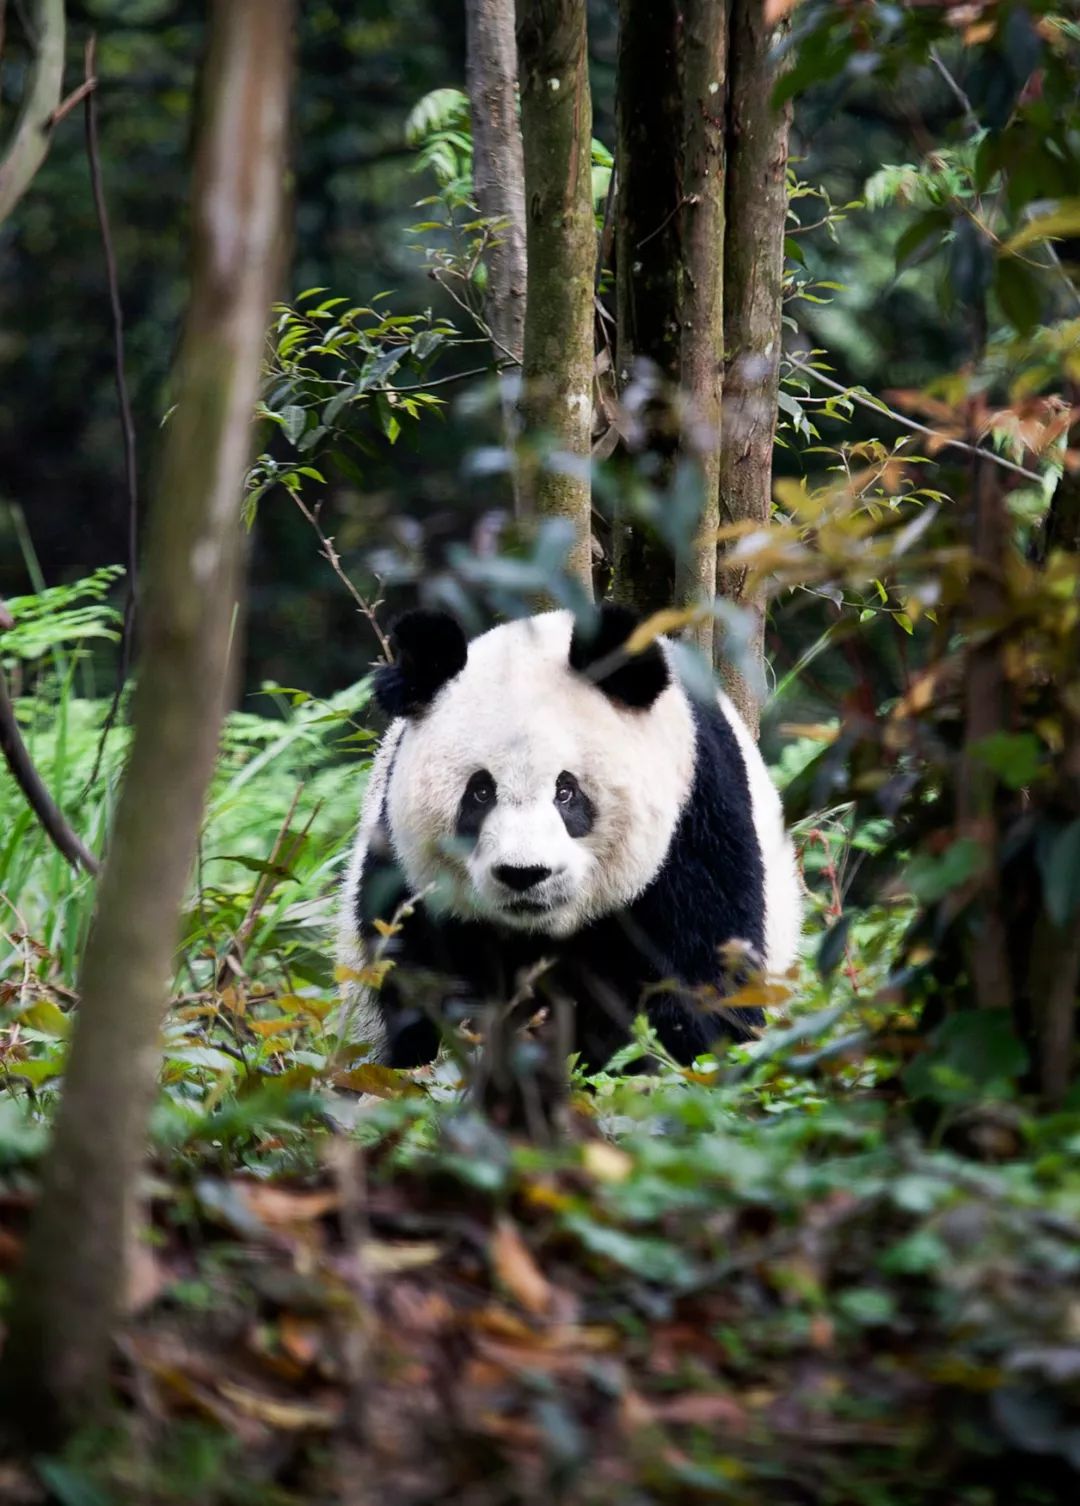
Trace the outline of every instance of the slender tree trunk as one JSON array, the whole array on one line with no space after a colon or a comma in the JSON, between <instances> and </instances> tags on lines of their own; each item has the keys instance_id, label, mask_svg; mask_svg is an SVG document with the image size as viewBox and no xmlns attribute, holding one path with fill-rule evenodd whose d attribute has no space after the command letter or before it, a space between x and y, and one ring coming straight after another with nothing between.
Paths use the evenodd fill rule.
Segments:
<instances>
[{"instance_id":1,"label":"slender tree trunk","mask_svg":"<svg viewBox=\"0 0 1080 1506\"><path fill-rule=\"evenodd\" d=\"M1004 572L1010 541L1009 520L998 468L977 456L971 466L971 577L969 586L967 631L971 640L966 661L963 758L957 792L958 833L978 843L983 855L981 869L955 895L955 904L972 904L979 911L967 952L975 1003L982 1008L1009 1009L1014 1002L1000 887L1001 860L995 774L978 755L979 744L1007 728L1006 680L1002 646L996 633L1006 611Z\"/></svg>"},{"instance_id":2,"label":"slender tree trunk","mask_svg":"<svg viewBox=\"0 0 1080 1506\"><path fill-rule=\"evenodd\" d=\"M564 518L574 527L568 569L592 592L590 465L594 358L593 319L596 242L591 190L591 103L586 52L586 0L518 0L517 9L528 265L521 409L532 457L524 456L520 474L524 494L538 516ZM537 447L550 447L551 455L537 456Z\"/></svg>"},{"instance_id":3,"label":"slender tree trunk","mask_svg":"<svg viewBox=\"0 0 1080 1506\"><path fill-rule=\"evenodd\" d=\"M82 998L59 1115L19 1281L4 1361L8 1411L33 1436L61 1434L85 1419L102 1399L110 1342L124 1289L125 1237L134 1224L134 1191L157 1067L161 1012L173 966L178 920L217 744L224 705L241 558L239 514L265 330L279 269L291 43L292 0L217 0L212 4L204 121L194 179L192 291L176 375L177 406L169 424L149 534L144 599L144 644L133 709L134 739L82 972Z\"/></svg>"},{"instance_id":4,"label":"slender tree trunk","mask_svg":"<svg viewBox=\"0 0 1080 1506\"><path fill-rule=\"evenodd\" d=\"M486 258L487 281L485 313L494 340L496 360L521 362L523 356L527 274L523 151L517 104L517 60L514 0L466 0L467 48L467 79L472 121L474 194L481 215L500 223ZM509 371L500 376L504 429L508 451L513 455L517 428L515 396L519 385L519 372ZM515 476L515 511L522 512L521 489Z\"/></svg>"},{"instance_id":5,"label":"slender tree trunk","mask_svg":"<svg viewBox=\"0 0 1080 1506\"><path fill-rule=\"evenodd\" d=\"M680 439L674 389L680 377L680 332L678 315L682 277L679 211L683 197L683 162L680 21L678 0L620 0L616 93L616 170L618 185L615 209L616 319L616 378L620 393L637 376L660 383L642 410L646 425L641 441L660 457L659 485L670 482ZM614 596L645 613L673 605L675 565L670 549L640 520L617 513L613 531Z\"/></svg>"},{"instance_id":6,"label":"slender tree trunk","mask_svg":"<svg viewBox=\"0 0 1080 1506\"><path fill-rule=\"evenodd\" d=\"M0 163L0 225L4 221L29 186L47 154L51 140L53 114L61 100L65 47L65 17L64 0L33 0L26 9L35 44L34 58L28 76L22 104L11 141Z\"/></svg>"},{"instance_id":7,"label":"slender tree trunk","mask_svg":"<svg viewBox=\"0 0 1080 1506\"><path fill-rule=\"evenodd\" d=\"M727 0L621 0L617 95L617 375L624 388L641 360L649 363L662 384L645 411L648 445L661 459L659 485L671 486L677 466L687 467L701 498L699 521L673 549L627 517L615 521L616 594L645 611L675 604L712 603L715 586L723 327L724 163L724 110L727 39ZM711 659L713 634L711 616L689 631Z\"/></svg>"},{"instance_id":8,"label":"slender tree trunk","mask_svg":"<svg viewBox=\"0 0 1080 1506\"><path fill-rule=\"evenodd\" d=\"M723 380L726 151L724 109L729 44L726 0L686 0L683 9L683 107L685 159L681 221L684 278L680 311L680 380L693 405L693 442L684 442L684 451L701 471L702 505L698 535L678 565L675 594L680 605L712 602L716 591L716 532L719 522L721 406ZM699 646L711 662L714 646L712 615L692 629Z\"/></svg>"},{"instance_id":9,"label":"slender tree trunk","mask_svg":"<svg viewBox=\"0 0 1080 1506\"><path fill-rule=\"evenodd\" d=\"M724 401L719 495L721 523L750 519L766 523L771 514L772 454L775 431L781 335L783 247L787 203L786 172L790 109L774 110L775 62L760 0L730 0L726 217L735 232L727 237L724 255ZM744 574L727 570L720 559L720 590L752 609L756 619L745 672L718 647L719 668L729 694L756 733L764 682L764 601L744 597Z\"/></svg>"},{"instance_id":10,"label":"slender tree trunk","mask_svg":"<svg viewBox=\"0 0 1080 1506\"><path fill-rule=\"evenodd\" d=\"M1039 1089L1048 1107L1060 1108L1072 1084L1080 1003L1080 917L1073 913L1061 926L1048 915L1045 894L1040 925L1030 949L1030 995L1035 1016ZM1071 633L1071 654L1067 649L1062 670L1064 715L1063 789L1060 814L1067 823L1080 818L1080 625ZM1060 477L1046 517L1043 562L1055 551L1080 555L1080 474L1065 469ZM1080 405L1080 384L1069 383L1064 394L1074 410ZM1068 448L1080 447L1080 422L1069 429Z\"/></svg>"}]
</instances>

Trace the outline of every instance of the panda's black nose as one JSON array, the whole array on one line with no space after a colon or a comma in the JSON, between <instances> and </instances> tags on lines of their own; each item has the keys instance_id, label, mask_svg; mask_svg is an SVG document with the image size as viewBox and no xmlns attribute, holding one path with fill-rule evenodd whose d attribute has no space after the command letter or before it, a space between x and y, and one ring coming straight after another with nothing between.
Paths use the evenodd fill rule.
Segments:
<instances>
[{"instance_id":1,"label":"panda's black nose","mask_svg":"<svg viewBox=\"0 0 1080 1506\"><path fill-rule=\"evenodd\" d=\"M538 885L550 876L552 869L541 866L521 866L499 865L494 868L494 874L500 883L517 892L522 893Z\"/></svg>"}]
</instances>

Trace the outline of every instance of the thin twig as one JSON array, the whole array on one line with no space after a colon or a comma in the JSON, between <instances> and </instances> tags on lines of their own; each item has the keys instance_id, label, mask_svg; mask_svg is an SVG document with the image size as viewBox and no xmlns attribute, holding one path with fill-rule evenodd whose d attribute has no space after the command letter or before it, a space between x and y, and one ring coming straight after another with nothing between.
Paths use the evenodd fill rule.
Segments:
<instances>
[{"instance_id":1,"label":"thin twig","mask_svg":"<svg viewBox=\"0 0 1080 1506\"><path fill-rule=\"evenodd\" d=\"M315 532L320 542L322 552L360 610L367 619L375 634L386 663L391 662L392 654L389 642L376 616L380 602L369 603L360 593L344 571L332 539L324 533L318 521L317 513L306 505L297 492L289 491L290 495Z\"/></svg>"},{"instance_id":2,"label":"thin twig","mask_svg":"<svg viewBox=\"0 0 1080 1506\"><path fill-rule=\"evenodd\" d=\"M940 448L950 448L981 457L1041 485L1044 479L1040 474L1009 460L995 451L954 438L926 426L888 407L881 399L864 395L830 378L802 361L796 356L789 356L790 363L795 370L829 388L852 402L889 418L900 425L934 440Z\"/></svg>"},{"instance_id":3,"label":"thin twig","mask_svg":"<svg viewBox=\"0 0 1080 1506\"><path fill-rule=\"evenodd\" d=\"M97 86L97 77L88 77L63 100L52 113L49 120L49 129L53 127L75 109Z\"/></svg>"},{"instance_id":4,"label":"thin twig","mask_svg":"<svg viewBox=\"0 0 1080 1506\"><path fill-rule=\"evenodd\" d=\"M964 112L970 129L977 132L980 128L980 122L967 95L944 63L935 47L931 46L929 50L930 59Z\"/></svg>"},{"instance_id":5,"label":"thin twig","mask_svg":"<svg viewBox=\"0 0 1080 1506\"><path fill-rule=\"evenodd\" d=\"M96 36L90 35L85 46L85 137L92 192L105 261L113 333L115 382L119 407L123 443L128 510L127 547L127 585L115 690L100 736L89 783L91 787L96 783L108 736L114 724L129 671L136 614L138 578L138 491L135 429L126 376L124 323L116 261L102 176L97 121L95 85Z\"/></svg>"},{"instance_id":6,"label":"thin twig","mask_svg":"<svg viewBox=\"0 0 1080 1506\"><path fill-rule=\"evenodd\" d=\"M74 867L81 866L94 876L100 871L100 862L72 829L39 775L22 738L3 671L0 666L0 749L17 784L44 830L65 859Z\"/></svg>"}]
</instances>

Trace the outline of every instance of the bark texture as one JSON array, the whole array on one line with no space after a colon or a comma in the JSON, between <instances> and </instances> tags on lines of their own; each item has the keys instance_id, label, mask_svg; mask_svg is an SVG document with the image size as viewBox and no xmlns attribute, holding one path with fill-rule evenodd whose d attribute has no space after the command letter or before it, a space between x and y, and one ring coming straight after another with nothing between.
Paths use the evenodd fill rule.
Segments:
<instances>
[{"instance_id":1,"label":"bark texture","mask_svg":"<svg viewBox=\"0 0 1080 1506\"><path fill-rule=\"evenodd\" d=\"M683 280L681 307L680 382L693 404L692 425L684 447L700 469L703 501L698 535L677 565L675 598L682 605L711 601L716 591L716 531L719 521L721 406L723 379L726 146L723 108L728 63L727 0L685 0L683 11L683 77L684 177L681 213ZM711 661L714 646L712 617L694 629L698 645Z\"/></svg>"},{"instance_id":2,"label":"bark texture","mask_svg":"<svg viewBox=\"0 0 1080 1506\"><path fill-rule=\"evenodd\" d=\"M30 1436L63 1434L88 1416L103 1396L110 1342L124 1291L126 1234L134 1227L134 1191L157 1068L161 1014L173 967L178 922L224 708L241 554L239 512L265 331L279 270L291 46L292 0L215 0L212 7L203 118L193 191L194 260L191 297L176 373L177 408L170 421L149 530L144 599L144 644L133 709L134 740L81 977L82 996L62 1101L24 1262L4 1359L8 1409Z\"/></svg>"},{"instance_id":3,"label":"bark texture","mask_svg":"<svg viewBox=\"0 0 1080 1506\"><path fill-rule=\"evenodd\" d=\"M592 592L590 463L594 358L593 318L596 239L591 196L591 108L586 49L586 0L518 0L517 12L528 266L521 409L530 455L523 456L520 478L524 495L537 515L567 519L575 530L568 569ZM550 452L539 459L536 447Z\"/></svg>"},{"instance_id":4,"label":"bark texture","mask_svg":"<svg viewBox=\"0 0 1080 1506\"><path fill-rule=\"evenodd\" d=\"M495 242L486 256L487 280L485 312L501 358L522 359L526 301L526 251L523 149L517 111L517 62L514 0L466 0L467 46L467 80L472 120L474 193L482 216L502 222Z\"/></svg>"},{"instance_id":5,"label":"bark texture","mask_svg":"<svg viewBox=\"0 0 1080 1506\"><path fill-rule=\"evenodd\" d=\"M65 44L65 17L64 0L34 0L27 8L29 24L36 41L35 54L11 142L0 164L0 225L5 220L29 186L47 154L51 140L53 114L61 100Z\"/></svg>"},{"instance_id":6,"label":"bark texture","mask_svg":"<svg viewBox=\"0 0 1080 1506\"><path fill-rule=\"evenodd\" d=\"M646 444L661 457L660 484L670 484L677 463L689 467L702 496L699 522L673 550L627 518L618 520L615 532L616 594L643 610L711 601L715 591L723 301L724 196L724 113L727 30L727 0L621 0L617 98L617 371L624 389L642 359L653 367L662 385L646 410ZM688 631L711 658L713 634L711 618Z\"/></svg>"},{"instance_id":7,"label":"bark texture","mask_svg":"<svg viewBox=\"0 0 1080 1506\"><path fill-rule=\"evenodd\" d=\"M773 444L775 432L781 335L783 247L787 201L786 174L790 109L774 110L775 63L761 0L732 0L730 12L726 216L731 232L725 244L723 342L725 360L720 485L720 522L767 521L771 514ZM758 728L764 664L764 601L744 598L742 572L726 571L720 557L720 591L754 610L756 622L750 645L751 675L745 675L718 644L718 666L727 690L755 734Z\"/></svg>"},{"instance_id":8,"label":"bark texture","mask_svg":"<svg viewBox=\"0 0 1080 1506\"><path fill-rule=\"evenodd\" d=\"M616 378L621 394L647 362L660 385L641 411L646 423L641 442L659 456L661 485L669 481L678 450L679 424L674 399L680 364L680 290L682 285L680 208L683 195L683 144L680 7L677 0L620 0L616 95L616 173L618 185L615 209L616 323ZM673 604L676 569L671 552L649 528L626 514L617 514L613 531L614 596L646 614Z\"/></svg>"}]
</instances>

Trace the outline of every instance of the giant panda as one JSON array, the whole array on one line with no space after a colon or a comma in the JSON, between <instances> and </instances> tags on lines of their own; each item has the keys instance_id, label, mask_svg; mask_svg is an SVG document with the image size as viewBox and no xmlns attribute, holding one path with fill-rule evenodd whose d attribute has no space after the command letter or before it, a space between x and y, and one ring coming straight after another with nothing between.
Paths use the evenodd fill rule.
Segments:
<instances>
[{"instance_id":1,"label":"giant panda","mask_svg":"<svg viewBox=\"0 0 1080 1506\"><path fill-rule=\"evenodd\" d=\"M733 982L725 958L740 950L758 968L783 973L796 958L802 891L778 796L752 737L726 695L694 700L676 675L671 645L661 638L634 655L623 648L638 619L625 608L606 604L588 624L561 610L504 623L469 642L452 616L428 611L407 612L391 630L392 663L376 673L375 696L392 720L372 767L343 897L339 951L349 1037L368 1043L373 1059L404 1069L429 1062L441 1044L440 1018L460 1018L525 993L535 1011L545 999L570 1000L574 1047L588 1069L600 1069L626 1040L642 1003L663 1047L686 1065L723 1035L747 1038L762 1024L761 1010L715 1008ZM359 976L373 958L392 961L376 991Z\"/></svg>"}]
</instances>

